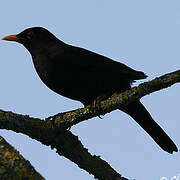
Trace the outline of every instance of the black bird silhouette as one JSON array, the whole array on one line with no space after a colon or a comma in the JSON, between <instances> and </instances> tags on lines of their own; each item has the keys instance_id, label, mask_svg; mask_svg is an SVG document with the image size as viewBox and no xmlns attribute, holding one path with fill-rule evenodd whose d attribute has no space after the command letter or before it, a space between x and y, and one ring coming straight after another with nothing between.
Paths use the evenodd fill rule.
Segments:
<instances>
[{"instance_id":1,"label":"black bird silhouette","mask_svg":"<svg viewBox=\"0 0 180 180\"><path fill-rule=\"evenodd\" d=\"M131 83L137 80L146 78L147 76L142 72L134 70L121 63L112 60L108 58L85 49L69 45L56 38L54 35L44 28L40 27L34 27L27 29L16 35L12 35L4 37L3 40L16 41L22 44L31 54L35 68L40 78L50 89L63 96L79 101L84 104L84 106L92 104L97 100L103 100L109 97L114 93L120 93L131 88ZM124 112L128 114L147 132L162 149L170 153L174 151L178 151L176 146L166 133L162 129L152 118L151 116L139 100L134 102L121 109Z\"/></svg>"}]
</instances>

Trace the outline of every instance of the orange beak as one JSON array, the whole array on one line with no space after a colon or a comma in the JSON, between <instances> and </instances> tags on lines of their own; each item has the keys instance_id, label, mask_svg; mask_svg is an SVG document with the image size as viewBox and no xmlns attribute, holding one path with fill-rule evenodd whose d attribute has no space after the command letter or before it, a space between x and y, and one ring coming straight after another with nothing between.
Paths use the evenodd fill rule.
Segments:
<instances>
[{"instance_id":1,"label":"orange beak","mask_svg":"<svg viewBox=\"0 0 180 180\"><path fill-rule=\"evenodd\" d=\"M16 36L18 35L11 35L7 36L6 35L3 39L2 37L2 40L13 41L18 41L20 39Z\"/></svg>"}]
</instances>

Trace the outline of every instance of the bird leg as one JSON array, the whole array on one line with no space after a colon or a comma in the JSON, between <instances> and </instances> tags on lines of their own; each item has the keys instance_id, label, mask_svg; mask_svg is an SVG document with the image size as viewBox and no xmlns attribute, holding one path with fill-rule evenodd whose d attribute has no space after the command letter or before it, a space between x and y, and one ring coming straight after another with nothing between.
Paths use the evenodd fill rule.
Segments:
<instances>
[{"instance_id":1,"label":"bird leg","mask_svg":"<svg viewBox=\"0 0 180 180\"><path fill-rule=\"evenodd\" d=\"M92 106L93 108L97 108L97 111L100 111L101 109L101 103L100 105L101 101L102 101L106 99L111 95L108 94L105 94L98 96L93 102ZM101 119L103 119L101 116L101 115L97 116ZM102 115L103 117L104 115L105 114Z\"/></svg>"}]
</instances>

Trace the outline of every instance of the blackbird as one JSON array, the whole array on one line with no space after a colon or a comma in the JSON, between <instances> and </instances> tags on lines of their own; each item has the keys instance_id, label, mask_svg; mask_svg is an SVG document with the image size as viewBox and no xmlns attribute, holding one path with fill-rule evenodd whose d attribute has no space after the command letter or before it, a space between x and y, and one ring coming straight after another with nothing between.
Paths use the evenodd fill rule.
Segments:
<instances>
[{"instance_id":1,"label":"blackbird","mask_svg":"<svg viewBox=\"0 0 180 180\"><path fill-rule=\"evenodd\" d=\"M41 27L33 27L27 29L16 35L10 35L3 38L3 40L15 41L21 43L31 54L36 71L41 79L50 89L59 94L74 100L80 101L85 106L93 104L94 102L103 100L109 97L114 93L120 93L131 88L131 83L136 80L143 79L147 77L143 72L134 70L123 64L106 57L82 48L72 46L58 39L46 29ZM131 116L154 140L163 150L173 154L173 151L178 151L176 146L166 133L163 130L152 118L150 114L139 100L137 100L120 109L121 110Z\"/></svg>"}]
</instances>

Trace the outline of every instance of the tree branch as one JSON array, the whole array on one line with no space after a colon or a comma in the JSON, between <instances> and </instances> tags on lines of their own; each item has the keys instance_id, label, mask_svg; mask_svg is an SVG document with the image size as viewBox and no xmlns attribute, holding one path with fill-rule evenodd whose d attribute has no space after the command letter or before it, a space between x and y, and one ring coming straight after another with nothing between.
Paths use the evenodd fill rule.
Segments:
<instances>
[{"instance_id":1,"label":"tree branch","mask_svg":"<svg viewBox=\"0 0 180 180\"><path fill-rule=\"evenodd\" d=\"M12 179L19 179L38 180L44 180L44 178L38 173L35 170L32 166L29 161L26 160L9 144L0 136L0 178L1 180Z\"/></svg>"},{"instance_id":2,"label":"tree branch","mask_svg":"<svg viewBox=\"0 0 180 180\"><path fill-rule=\"evenodd\" d=\"M123 107L129 103L141 98L146 95L164 88L170 87L172 85L180 81L180 70L175 72L164 75L151 81L140 84L139 86L120 94L115 94L107 100L101 102L98 107L89 106L69 112L63 113L58 114L52 117L48 118L44 121L39 119L30 117L26 115L21 115L14 113L0 110L0 129L7 129L12 130L16 132L20 132L29 136L30 137L39 141L46 145L50 145L52 148L56 148L58 154L64 156L75 163L81 168L94 175L94 177L103 180L108 180L123 179L120 174L115 171L109 164L97 156L92 156L83 146L76 136L75 136L70 132L66 130L68 128L82 121L86 120L90 118L104 114Z\"/></svg>"},{"instance_id":3,"label":"tree branch","mask_svg":"<svg viewBox=\"0 0 180 180\"><path fill-rule=\"evenodd\" d=\"M26 115L25 116L17 114L11 112L7 112L0 110L0 129L6 129L11 130L25 134L34 139L38 140L43 144L57 149L57 153L61 156L63 156L75 163L81 168L94 175L94 177L100 180L128 180L125 178L121 177L121 175L114 170L110 165L99 157L94 155L94 156L89 153L87 149L83 147L82 143L78 139L78 137L74 136L69 130L61 131L53 126L53 129L51 125L42 120L36 118L32 118Z\"/></svg>"},{"instance_id":4,"label":"tree branch","mask_svg":"<svg viewBox=\"0 0 180 180\"><path fill-rule=\"evenodd\" d=\"M134 101L140 99L144 96L159 90L170 87L171 86L176 83L180 82L180 70L173 72L154 79L154 80L147 82L145 82L136 87L135 87L130 90L128 90L123 93L119 94L115 94L111 97L108 99L101 102L98 108L90 106L89 106L72 111L64 113L60 113L52 117L47 118L46 120L54 120L55 124L58 128L63 130L64 128L66 129L71 127L71 126L83 121L91 118L97 116L103 115L117 109L121 108Z\"/></svg>"}]
</instances>

